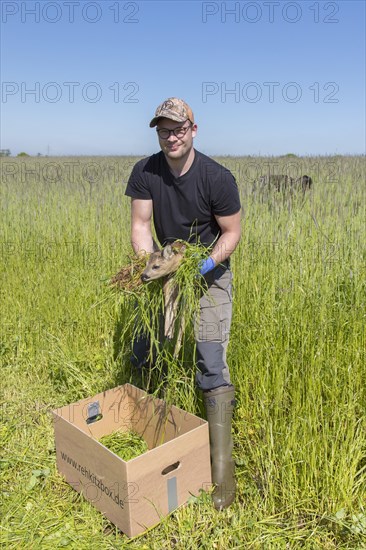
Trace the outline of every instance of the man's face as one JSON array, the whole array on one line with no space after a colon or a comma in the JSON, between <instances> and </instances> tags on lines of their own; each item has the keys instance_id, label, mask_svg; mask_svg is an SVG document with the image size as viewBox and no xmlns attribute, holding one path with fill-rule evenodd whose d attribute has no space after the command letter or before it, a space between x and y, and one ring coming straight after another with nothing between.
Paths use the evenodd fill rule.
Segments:
<instances>
[{"instance_id":1,"label":"man's face","mask_svg":"<svg viewBox=\"0 0 366 550\"><path fill-rule=\"evenodd\" d=\"M157 125L157 130L161 130L163 129L180 131L178 129L187 129L183 137L178 137L171 132L167 139L162 139L158 133L159 144L162 150L167 157L171 159L180 159L189 153L193 146L193 139L196 135L197 131L197 125L192 125L189 120L181 123L165 118L160 118Z\"/></svg>"}]
</instances>

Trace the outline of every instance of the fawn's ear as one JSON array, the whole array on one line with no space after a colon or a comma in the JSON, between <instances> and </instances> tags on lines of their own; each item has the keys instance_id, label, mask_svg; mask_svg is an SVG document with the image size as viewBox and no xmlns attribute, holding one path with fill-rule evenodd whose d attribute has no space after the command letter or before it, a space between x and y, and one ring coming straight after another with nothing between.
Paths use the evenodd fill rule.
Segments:
<instances>
[{"instance_id":1,"label":"fawn's ear","mask_svg":"<svg viewBox=\"0 0 366 550\"><path fill-rule=\"evenodd\" d=\"M186 249L186 244L181 242L182 241L176 241L171 245L173 253L178 254L183 253Z\"/></svg>"},{"instance_id":2,"label":"fawn's ear","mask_svg":"<svg viewBox=\"0 0 366 550\"><path fill-rule=\"evenodd\" d=\"M169 260L174 254L174 253L170 244L167 245L167 246L163 248L162 252L162 256L165 260Z\"/></svg>"}]
</instances>

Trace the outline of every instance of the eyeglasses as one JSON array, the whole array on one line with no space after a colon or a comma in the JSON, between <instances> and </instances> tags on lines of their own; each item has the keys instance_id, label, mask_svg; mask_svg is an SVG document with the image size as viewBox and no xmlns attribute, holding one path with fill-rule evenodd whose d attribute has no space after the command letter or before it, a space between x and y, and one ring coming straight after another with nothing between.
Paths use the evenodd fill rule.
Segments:
<instances>
[{"instance_id":1,"label":"eyeglasses","mask_svg":"<svg viewBox=\"0 0 366 550\"><path fill-rule=\"evenodd\" d=\"M160 129L156 129L160 139L166 140L169 139L169 138L172 133L175 137L180 138L180 139L184 137L188 130L188 129L192 127L192 124L189 125L184 127L179 127L172 130L166 129L164 128Z\"/></svg>"}]
</instances>

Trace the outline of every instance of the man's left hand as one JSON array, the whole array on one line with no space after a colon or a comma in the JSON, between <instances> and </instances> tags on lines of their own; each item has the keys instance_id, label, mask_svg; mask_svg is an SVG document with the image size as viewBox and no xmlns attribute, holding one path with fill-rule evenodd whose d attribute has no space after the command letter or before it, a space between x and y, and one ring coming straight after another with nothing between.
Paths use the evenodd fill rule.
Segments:
<instances>
[{"instance_id":1,"label":"man's left hand","mask_svg":"<svg viewBox=\"0 0 366 550\"><path fill-rule=\"evenodd\" d=\"M202 276L213 270L216 266L216 264L212 257L208 257L206 260L202 260L199 265L199 271Z\"/></svg>"}]
</instances>

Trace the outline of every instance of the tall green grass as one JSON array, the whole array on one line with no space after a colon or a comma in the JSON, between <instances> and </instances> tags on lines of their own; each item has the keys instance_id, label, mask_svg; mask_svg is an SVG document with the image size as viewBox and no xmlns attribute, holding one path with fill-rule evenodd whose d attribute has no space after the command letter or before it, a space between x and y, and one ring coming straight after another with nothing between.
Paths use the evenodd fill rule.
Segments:
<instances>
[{"instance_id":1,"label":"tall green grass","mask_svg":"<svg viewBox=\"0 0 366 550\"><path fill-rule=\"evenodd\" d=\"M112 293L106 282L129 258L129 201L124 195L127 178L136 159L104 158L5 159L2 163L1 213L1 358L2 398L1 438L4 450L1 458L3 534L1 543L8 548L173 548L253 548L366 549L366 296L365 165L362 157L286 158L219 158L234 173L238 182L243 204L243 237L233 257L234 285L234 311L228 359L237 392L237 405L234 416L234 449L239 493L234 505L218 515L205 493L136 541L129 541L63 481L56 471L51 409L134 379L129 362L131 344L124 330L130 306L122 308L120 295ZM201 397L195 392L192 348L187 344L173 370L168 373L168 387L176 405L202 415ZM303 198L271 193L259 194L252 182L256 176L269 170L314 177L314 189Z\"/></svg>"}]
</instances>

